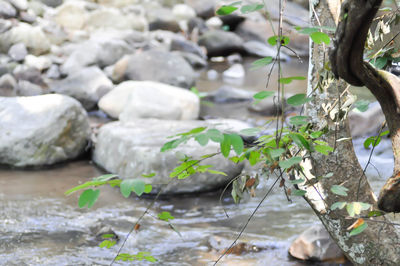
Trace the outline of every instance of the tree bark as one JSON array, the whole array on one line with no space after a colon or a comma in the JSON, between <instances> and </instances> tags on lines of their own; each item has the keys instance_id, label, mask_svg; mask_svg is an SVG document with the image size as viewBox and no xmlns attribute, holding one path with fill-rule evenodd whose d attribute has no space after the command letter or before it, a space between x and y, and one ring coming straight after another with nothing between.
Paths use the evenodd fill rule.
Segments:
<instances>
[{"instance_id":1,"label":"tree bark","mask_svg":"<svg viewBox=\"0 0 400 266\"><path fill-rule=\"evenodd\" d=\"M345 209L332 211L330 208L334 202L361 202L370 203L375 210L377 206L376 198L366 178L354 152L346 116L346 103L348 99L345 92L346 84L336 80L329 69L327 46L310 43L310 57L308 93L313 95L313 100L307 105L307 113L312 119L313 126L317 130L328 130L324 138L335 150L328 156L317 153L313 153L303 164L307 180L306 184L299 187L307 191L305 198L324 225L332 237L354 265L400 265L400 246L398 231L382 217L365 219L368 226L361 234L350 237L348 227L357 219L353 218L349 219ZM339 0L310 1L311 19L312 26L322 26L335 27L338 20L338 13ZM339 196L332 193L330 188L334 185L341 185L348 188L348 196ZM334 173L331 178L319 178L329 173ZM366 215L369 211L363 211L360 215ZM355 82L360 81L355 77Z\"/></svg>"}]
</instances>

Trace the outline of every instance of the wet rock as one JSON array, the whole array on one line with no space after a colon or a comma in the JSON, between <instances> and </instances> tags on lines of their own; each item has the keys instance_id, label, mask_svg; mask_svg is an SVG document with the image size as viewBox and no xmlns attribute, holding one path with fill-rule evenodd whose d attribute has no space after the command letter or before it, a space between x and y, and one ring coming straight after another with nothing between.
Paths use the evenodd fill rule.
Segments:
<instances>
[{"instance_id":1,"label":"wet rock","mask_svg":"<svg viewBox=\"0 0 400 266\"><path fill-rule=\"evenodd\" d=\"M207 53L208 57L221 56L226 56L233 53L238 52L243 52L243 40L238 36L232 32L228 32L220 30L211 30L202 35L199 39L198 44L205 47L207 49Z\"/></svg>"},{"instance_id":2,"label":"wet rock","mask_svg":"<svg viewBox=\"0 0 400 266\"><path fill-rule=\"evenodd\" d=\"M16 94L19 96L35 96L44 94L44 92L43 88L36 84L30 82L26 80L20 80L19 79L18 84L16 87Z\"/></svg>"},{"instance_id":3,"label":"wet rock","mask_svg":"<svg viewBox=\"0 0 400 266\"><path fill-rule=\"evenodd\" d=\"M192 121L171 121L150 119L133 121L129 123L115 122L109 123L100 128L93 159L99 165L108 171L117 174L123 178L140 178L141 174L155 172L156 176L149 178L143 178L144 182L153 184L153 193L157 193L160 188L160 184L164 184L171 180L169 174L176 165L177 161L176 152L178 151L189 156L193 156L198 159L201 155L217 152L220 145L213 142L204 147L200 146L197 142L191 141L184 145L178 147L177 150L160 153L159 150L167 140L166 137L191 130L191 129L204 126L218 127L220 129L240 130L249 126L247 124L234 120ZM207 191L216 189L227 184L231 179L241 172L243 165L236 165L225 159L221 154L203 161L204 164L211 164L215 166L215 169L225 172L228 176L218 175L212 175L205 173L201 174L197 174L191 177L171 183L163 189L163 193L167 194L178 193L190 193Z\"/></svg>"},{"instance_id":4,"label":"wet rock","mask_svg":"<svg viewBox=\"0 0 400 266\"><path fill-rule=\"evenodd\" d=\"M78 71L71 74L66 78L62 80L58 81L54 81L50 83L51 90L54 92L67 95L72 97L80 101L85 109L90 110L94 108L101 97L107 93L113 88L113 84L107 77L98 67L95 66L93 67L84 68Z\"/></svg>"},{"instance_id":5,"label":"wet rock","mask_svg":"<svg viewBox=\"0 0 400 266\"><path fill-rule=\"evenodd\" d=\"M183 20L187 21L195 17L196 17L196 13L194 9L191 7L187 5L183 4L178 4L173 7L172 11L173 17L174 15L175 20L179 21Z\"/></svg>"},{"instance_id":6,"label":"wet rock","mask_svg":"<svg viewBox=\"0 0 400 266\"><path fill-rule=\"evenodd\" d=\"M89 228L92 234L93 235L94 235L96 240L100 242L106 239L119 241L119 237L111 227L100 222L97 222L97 223L93 225ZM112 235L112 237L109 237L105 238L104 235Z\"/></svg>"},{"instance_id":7,"label":"wet rock","mask_svg":"<svg viewBox=\"0 0 400 266\"><path fill-rule=\"evenodd\" d=\"M130 80L137 80L141 81L148 80L156 81L179 87L189 88L195 84L195 73L191 67L184 58L173 53L155 50L146 51L137 53L129 57L126 68L124 72L124 78Z\"/></svg>"},{"instance_id":8,"label":"wet rock","mask_svg":"<svg viewBox=\"0 0 400 266\"><path fill-rule=\"evenodd\" d=\"M15 91L16 86L17 88L17 82L14 77L10 74L5 74L1 76L0 77L0 96L8 96L6 97L12 96L16 96Z\"/></svg>"},{"instance_id":9,"label":"wet rock","mask_svg":"<svg viewBox=\"0 0 400 266\"><path fill-rule=\"evenodd\" d=\"M380 106L378 102L370 103L368 110L364 112L353 111L349 112L350 130L352 137L356 137L369 136L377 133L385 120L385 117Z\"/></svg>"},{"instance_id":10,"label":"wet rock","mask_svg":"<svg viewBox=\"0 0 400 266\"><path fill-rule=\"evenodd\" d=\"M15 61L23 61L27 55L28 53L27 49L24 43L19 43L12 45L8 51L8 55Z\"/></svg>"},{"instance_id":11,"label":"wet rock","mask_svg":"<svg viewBox=\"0 0 400 266\"><path fill-rule=\"evenodd\" d=\"M239 79L244 78L245 74L245 71L243 65L241 64L235 63L237 64L232 65L230 68L223 72L223 76L224 78L228 78Z\"/></svg>"},{"instance_id":12,"label":"wet rock","mask_svg":"<svg viewBox=\"0 0 400 266\"><path fill-rule=\"evenodd\" d=\"M342 252L337 245L331 238L325 228L321 225L316 225L311 227L305 231L295 240L294 240L289 249L290 255L298 259L305 260L330 261L338 259L342 259L344 256Z\"/></svg>"},{"instance_id":13,"label":"wet rock","mask_svg":"<svg viewBox=\"0 0 400 266\"><path fill-rule=\"evenodd\" d=\"M16 16L17 14L17 12L15 8L8 2L1 0L0 1L0 18L12 18Z\"/></svg>"},{"instance_id":14,"label":"wet rock","mask_svg":"<svg viewBox=\"0 0 400 266\"><path fill-rule=\"evenodd\" d=\"M224 86L220 87L210 98L212 100L217 103L228 103L244 101L252 101L254 92L252 92L245 90L232 87L224 85Z\"/></svg>"},{"instance_id":15,"label":"wet rock","mask_svg":"<svg viewBox=\"0 0 400 266\"><path fill-rule=\"evenodd\" d=\"M56 23L68 30L77 30L82 29L85 24L88 15L85 9L85 3L82 1L68 1L57 7L56 11L54 15L54 19Z\"/></svg>"},{"instance_id":16,"label":"wet rock","mask_svg":"<svg viewBox=\"0 0 400 266\"><path fill-rule=\"evenodd\" d=\"M50 67L52 63L50 59L48 57L42 56L36 57L38 56L31 55L27 55L25 58L25 62L24 62L28 67L32 67L36 68L40 71L42 71L49 68Z\"/></svg>"},{"instance_id":17,"label":"wet rock","mask_svg":"<svg viewBox=\"0 0 400 266\"><path fill-rule=\"evenodd\" d=\"M99 108L109 115L114 118L120 118L121 121L129 121L133 119L144 118L154 118L172 120L184 120L197 119L199 114L200 105L198 97L193 93L184 89L156 82L144 81L126 81L116 87L102 98L99 102Z\"/></svg>"},{"instance_id":18,"label":"wet rock","mask_svg":"<svg viewBox=\"0 0 400 266\"><path fill-rule=\"evenodd\" d=\"M208 65L207 61L203 58L195 54L184 52L176 52L181 56L195 69L199 69L204 68Z\"/></svg>"},{"instance_id":19,"label":"wet rock","mask_svg":"<svg viewBox=\"0 0 400 266\"><path fill-rule=\"evenodd\" d=\"M277 51L273 47L269 46L268 46L262 42L258 41L248 41L243 44L245 50L247 54L260 57L266 57L270 56L274 58L276 57ZM290 60L290 57L283 52L281 50L280 55L280 59L284 61L286 61Z\"/></svg>"},{"instance_id":20,"label":"wet rock","mask_svg":"<svg viewBox=\"0 0 400 266\"><path fill-rule=\"evenodd\" d=\"M245 17L233 14L229 14L231 15L220 16L220 18L222 21L224 26L228 26L230 31L234 31L238 25L240 25L244 20L245 22Z\"/></svg>"},{"instance_id":21,"label":"wet rock","mask_svg":"<svg viewBox=\"0 0 400 266\"><path fill-rule=\"evenodd\" d=\"M86 112L77 101L67 96L53 94L40 96L24 97L0 98L0 123L2 127L0 134L2 141L0 144L0 164L10 165L15 167L40 166L51 165L55 163L75 158L83 152L87 143L90 131Z\"/></svg>"},{"instance_id":22,"label":"wet rock","mask_svg":"<svg viewBox=\"0 0 400 266\"><path fill-rule=\"evenodd\" d=\"M50 49L50 43L42 29L38 26L32 26L26 23L21 23L9 30L1 34L0 35L0 51L7 52L8 50L13 44L22 43L26 46L29 52L35 55L39 55L48 52Z\"/></svg>"},{"instance_id":23,"label":"wet rock","mask_svg":"<svg viewBox=\"0 0 400 266\"><path fill-rule=\"evenodd\" d=\"M233 65L237 63L241 63L243 62L243 58L240 54L236 53L234 54L232 54L226 57L226 61L227 61L229 65Z\"/></svg>"}]
</instances>

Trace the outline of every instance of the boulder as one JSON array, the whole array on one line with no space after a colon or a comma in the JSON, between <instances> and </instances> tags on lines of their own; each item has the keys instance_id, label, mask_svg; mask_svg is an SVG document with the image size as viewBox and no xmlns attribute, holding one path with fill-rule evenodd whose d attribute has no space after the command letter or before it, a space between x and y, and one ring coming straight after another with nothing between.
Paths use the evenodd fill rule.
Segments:
<instances>
[{"instance_id":1,"label":"boulder","mask_svg":"<svg viewBox=\"0 0 400 266\"><path fill-rule=\"evenodd\" d=\"M138 81L149 80L156 81L179 87L188 88L192 87L195 82L195 74L191 66L187 63L185 59L177 55L170 52L161 51L153 49L147 51L139 52L129 57L124 74L124 78L130 80L140 80Z\"/></svg>"},{"instance_id":2,"label":"boulder","mask_svg":"<svg viewBox=\"0 0 400 266\"><path fill-rule=\"evenodd\" d=\"M0 164L16 167L41 166L51 165L56 163L75 158L83 152L87 144L90 132L87 114L80 104L75 100L67 96L52 94L47 95L28 97L16 97L6 98L0 97L0 123L2 126L0 133Z\"/></svg>"},{"instance_id":3,"label":"boulder","mask_svg":"<svg viewBox=\"0 0 400 266\"><path fill-rule=\"evenodd\" d=\"M129 121L133 119L144 118L154 118L172 120L184 120L197 119L199 114L200 105L198 97L193 93L184 89L156 82L146 81L127 81L120 84L100 99L99 104L99 108L113 118L120 118L121 121Z\"/></svg>"},{"instance_id":4,"label":"boulder","mask_svg":"<svg viewBox=\"0 0 400 266\"><path fill-rule=\"evenodd\" d=\"M247 124L234 120L184 121L173 121L150 119L133 121L129 123L115 122L109 123L100 128L93 156L94 162L110 172L117 174L122 178L140 178L145 182L153 185L153 193L157 193L163 184L167 183L172 179L168 176L177 165L178 159L176 153L183 154L198 159L203 155L218 152L220 145L213 142L208 143L205 147L200 146L197 142L193 141L183 144L174 150L161 153L160 148L168 141L167 137L176 134L186 132L194 128L201 127L209 127L237 131L247 127ZM202 161L201 165L214 165L213 169L225 172L227 176L205 173L192 176L185 179L172 182L162 190L164 194L181 193L191 193L208 191L217 189L224 186L242 171L243 165L237 165L228 160L221 155L218 155ZM156 176L149 178L141 178L141 174L148 174L156 172Z\"/></svg>"},{"instance_id":5,"label":"boulder","mask_svg":"<svg viewBox=\"0 0 400 266\"><path fill-rule=\"evenodd\" d=\"M101 70L96 66L85 68L71 74L66 78L62 80L58 81L54 81L50 82L51 91L62 94L70 96L80 101L86 110L90 110L94 108L101 97L107 93L113 88L113 84Z\"/></svg>"},{"instance_id":6,"label":"boulder","mask_svg":"<svg viewBox=\"0 0 400 266\"><path fill-rule=\"evenodd\" d=\"M33 26L29 24L21 22L16 26L5 32L0 35L0 52L7 52L8 50L13 44L22 43L25 45L29 52L35 55L39 55L48 52L50 49L50 43L42 29L38 26Z\"/></svg>"},{"instance_id":7,"label":"boulder","mask_svg":"<svg viewBox=\"0 0 400 266\"><path fill-rule=\"evenodd\" d=\"M311 227L302 233L298 238L294 240L289 249L290 255L298 259L303 260L328 261L343 260L344 255L340 249L337 245L331 238L329 234L326 230L322 225L316 225Z\"/></svg>"},{"instance_id":8,"label":"boulder","mask_svg":"<svg viewBox=\"0 0 400 266\"><path fill-rule=\"evenodd\" d=\"M222 56L226 56L233 53L238 52L243 52L243 40L239 36L232 32L228 32L220 30L210 30L202 35L199 39L198 44L206 47L208 57Z\"/></svg>"},{"instance_id":9,"label":"boulder","mask_svg":"<svg viewBox=\"0 0 400 266\"><path fill-rule=\"evenodd\" d=\"M375 102L369 105L368 111L362 112L354 110L349 113L349 120L350 130L352 137L360 137L369 136L377 133L385 120L385 117L380 106L378 102Z\"/></svg>"}]
</instances>

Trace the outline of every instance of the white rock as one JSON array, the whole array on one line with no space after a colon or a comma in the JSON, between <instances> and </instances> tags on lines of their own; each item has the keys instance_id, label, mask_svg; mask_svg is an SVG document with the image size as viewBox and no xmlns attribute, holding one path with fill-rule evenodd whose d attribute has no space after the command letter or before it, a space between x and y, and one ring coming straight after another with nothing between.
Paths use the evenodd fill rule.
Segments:
<instances>
[{"instance_id":1,"label":"white rock","mask_svg":"<svg viewBox=\"0 0 400 266\"><path fill-rule=\"evenodd\" d=\"M223 21L218 17L212 17L208 19L205 23L207 27L211 29L215 29L216 30L221 28L223 24Z\"/></svg>"},{"instance_id":2,"label":"white rock","mask_svg":"<svg viewBox=\"0 0 400 266\"><path fill-rule=\"evenodd\" d=\"M114 118L120 118L121 121L129 121L133 119L144 118L153 118L175 120L189 120L198 118L200 106L199 99L194 93L184 89L157 82L147 81L127 81L122 83L99 100L99 108L109 115Z\"/></svg>"},{"instance_id":3,"label":"white rock","mask_svg":"<svg viewBox=\"0 0 400 266\"><path fill-rule=\"evenodd\" d=\"M34 67L41 71L42 71L49 68L50 67L52 63L50 59L48 57L44 56L39 56L39 57L32 55L26 55L24 64L30 67Z\"/></svg>"},{"instance_id":4,"label":"white rock","mask_svg":"<svg viewBox=\"0 0 400 266\"><path fill-rule=\"evenodd\" d=\"M191 19L196 17L196 13L194 9L191 7L187 5L183 4L178 4L174 6L172 10L172 13L176 20L180 21L181 20L185 20L187 21Z\"/></svg>"},{"instance_id":5,"label":"white rock","mask_svg":"<svg viewBox=\"0 0 400 266\"><path fill-rule=\"evenodd\" d=\"M75 158L83 152L88 141L90 130L86 112L76 100L66 96L52 94L48 95L29 97L18 97L6 98L0 97L0 123L2 127L0 131L0 164L4 164L18 167L50 165L59 162Z\"/></svg>"},{"instance_id":6,"label":"white rock","mask_svg":"<svg viewBox=\"0 0 400 266\"><path fill-rule=\"evenodd\" d=\"M207 78L210 80L216 80L218 78L219 74L216 70L212 69L211 68L208 72L207 70Z\"/></svg>"},{"instance_id":7,"label":"white rock","mask_svg":"<svg viewBox=\"0 0 400 266\"><path fill-rule=\"evenodd\" d=\"M15 61L22 61L27 56L28 52L26 47L24 43L19 43L12 45L8 51L8 55Z\"/></svg>"},{"instance_id":8,"label":"white rock","mask_svg":"<svg viewBox=\"0 0 400 266\"><path fill-rule=\"evenodd\" d=\"M19 96L35 96L43 94L43 89L38 85L26 80L19 80L16 89L16 94Z\"/></svg>"},{"instance_id":9,"label":"white rock","mask_svg":"<svg viewBox=\"0 0 400 266\"><path fill-rule=\"evenodd\" d=\"M239 79L244 78L245 74L245 70L242 64L235 63L237 64L233 64L230 68L223 72L224 79L225 78L230 78Z\"/></svg>"},{"instance_id":10,"label":"white rock","mask_svg":"<svg viewBox=\"0 0 400 266\"><path fill-rule=\"evenodd\" d=\"M56 8L56 12L54 16L54 20L60 25L68 30L77 30L82 29L86 22L87 17L87 13L85 9L85 3L80 1L69 1Z\"/></svg>"},{"instance_id":11,"label":"white rock","mask_svg":"<svg viewBox=\"0 0 400 266\"><path fill-rule=\"evenodd\" d=\"M125 15L121 13L118 9L110 8L102 9L94 11L90 13L86 22L86 28L90 29L97 28L102 28L125 29L131 29L135 30L142 31L146 30L148 26L145 18L140 16L136 16L132 14Z\"/></svg>"},{"instance_id":12,"label":"white rock","mask_svg":"<svg viewBox=\"0 0 400 266\"><path fill-rule=\"evenodd\" d=\"M141 174L157 173L155 177L149 178L142 178L144 182L153 184L153 193L160 189L161 184L165 184L171 179L169 176L173 168L177 166L178 159L176 155L176 151L198 159L201 155L214 153L219 150L219 144L212 142L203 147L194 141L190 141L186 144L179 147L175 150L161 153L160 148L168 141L167 137L176 134L186 132L194 128L206 126L213 128L239 130L248 127L247 124L234 120L194 121L174 121L151 119L133 121L129 123L113 122L101 127L98 135L96 147L94 151L93 158L94 162L110 172L118 174L121 178L141 178ZM163 193L187 193L208 191L216 189L224 186L233 178L241 172L243 165L235 165L221 155L217 155L202 162L205 166L209 164L216 166L213 169L225 172L227 176L204 173L195 175L172 183L163 189Z\"/></svg>"},{"instance_id":13,"label":"white rock","mask_svg":"<svg viewBox=\"0 0 400 266\"><path fill-rule=\"evenodd\" d=\"M28 4L27 0L8 0L13 6L19 10L24 11L28 9Z\"/></svg>"}]
</instances>

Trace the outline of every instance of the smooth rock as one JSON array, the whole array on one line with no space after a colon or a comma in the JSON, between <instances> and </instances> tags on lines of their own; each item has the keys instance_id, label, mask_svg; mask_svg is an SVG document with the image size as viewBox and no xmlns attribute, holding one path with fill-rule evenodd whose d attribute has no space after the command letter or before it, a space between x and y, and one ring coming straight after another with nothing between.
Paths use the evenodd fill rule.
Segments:
<instances>
[{"instance_id":1,"label":"smooth rock","mask_svg":"<svg viewBox=\"0 0 400 266\"><path fill-rule=\"evenodd\" d=\"M330 261L343 258L344 256L342 252L335 242L331 238L325 228L321 225L316 225L311 227L302 233L298 238L294 240L289 249L290 255L298 259L305 260Z\"/></svg>"},{"instance_id":2,"label":"smooth rock","mask_svg":"<svg viewBox=\"0 0 400 266\"><path fill-rule=\"evenodd\" d=\"M19 79L18 84L16 87L16 94L19 96L35 96L44 94L44 92L43 88L36 84L30 82L26 80L20 80Z\"/></svg>"},{"instance_id":3,"label":"smooth rock","mask_svg":"<svg viewBox=\"0 0 400 266\"><path fill-rule=\"evenodd\" d=\"M219 73L215 70L213 69L211 69L207 71L207 76L208 80L214 80L218 79L219 75Z\"/></svg>"},{"instance_id":4,"label":"smooth rock","mask_svg":"<svg viewBox=\"0 0 400 266\"><path fill-rule=\"evenodd\" d=\"M224 86L220 87L217 91L210 96L210 97L214 102L219 103L228 103L244 101L251 101L253 98L254 92L249 91L224 85Z\"/></svg>"},{"instance_id":5,"label":"smooth rock","mask_svg":"<svg viewBox=\"0 0 400 266\"><path fill-rule=\"evenodd\" d=\"M228 78L239 79L244 78L245 74L245 70L242 64L235 63L235 64L230 67L230 68L223 72L223 76L224 78Z\"/></svg>"},{"instance_id":6,"label":"smooth rock","mask_svg":"<svg viewBox=\"0 0 400 266\"><path fill-rule=\"evenodd\" d=\"M27 0L8 0L9 4L10 3L16 8L21 11L24 11L28 9L28 4Z\"/></svg>"},{"instance_id":7,"label":"smooth rock","mask_svg":"<svg viewBox=\"0 0 400 266\"><path fill-rule=\"evenodd\" d=\"M77 101L67 96L57 95L56 94L30 97L0 98L0 117L2 128L0 132L0 164L10 165L16 167L39 166L51 165L56 163L75 158L83 152L86 147L90 132L87 115L85 111Z\"/></svg>"},{"instance_id":8,"label":"smooth rock","mask_svg":"<svg viewBox=\"0 0 400 266\"><path fill-rule=\"evenodd\" d=\"M32 26L26 23L21 22L16 26L5 32L0 35L0 52L7 52L10 47L14 44L21 43L25 44L29 52L35 55L39 55L48 52L50 49L50 43L42 29L38 26Z\"/></svg>"},{"instance_id":9,"label":"smooth rock","mask_svg":"<svg viewBox=\"0 0 400 266\"><path fill-rule=\"evenodd\" d=\"M10 74L9 75L8 73L1 76L0 77L0 96L4 96L8 97L12 96L16 96L15 89L17 86L17 82L14 77Z\"/></svg>"},{"instance_id":10,"label":"smooth rock","mask_svg":"<svg viewBox=\"0 0 400 266\"><path fill-rule=\"evenodd\" d=\"M19 15L20 16L20 20L27 23L32 24L36 21L37 18L36 15L30 12L21 11Z\"/></svg>"},{"instance_id":11,"label":"smooth rock","mask_svg":"<svg viewBox=\"0 0 400 266\"><path fill-rule=\"evenodd\" d=\"M101 70L96 66L85 68L71 74L66 78L62 80L58 81L54 81L50 83L51 90L57 93L64 94L72 97L80 101L86 110L90 110L94 108L101 97L107 93L113 88L113 84Z\"/></svg>"},{"instance_id":12,"label":"smooth rock","mask_svg":"<svg viewBox=\"0 0 400 266\"><path fill-rule=\"evenodd\" d=\"M187 21L195 17L196 17L196 13L194 9L191 7L187 5L183 4L178 4L174 6L172 10L172 13L174 17L177 21L185 20Z\"/></svg>"},{"instance_id":13,"label":"smooth rock","mask_svg":"<svg viewBox=\"0 0 400 266\"><path fill-rule=\"evenodd\" d=\"M200 1L196 0L187 0L186 3L194 9L198 17L202 18L203 19L207 19L213 16L215 16L215 7L216 1L214 0L204 0Z\"/></svg>"},{"instance_id":14,"label":"smooth rock","mask_svg":"<svg viewBox=\"0 0 400 266\"><path fill-rule=\"evenodd\" d=\"M173 53L155 50L149 50L147 51L139 52L129 57L126 69L125 68L124 78L130 80L137 80L141 81L148 80L156 81L179 87L188 88L192 87L195 82L195 73L191 67L184 58Z\"/></svg>"},{"instance_id":15,"label":"smooth rock","mask_svg":"<svg viewBox=\"0 0 400 266\"><path fill-rule=\"evenodd\" d=\"M8 51L8 55L15 61L20 61L24 60L28 53L27 49L24 43L19 43L12 45Z\"/></svg>"},{"instance_id":16,"label":"smooth rock","mask_svg":"<svg viewBox=\"0 0 400 266\"><path fill-rule=\"evenodd\" d=\"M207 49L207 53L208 57L222 56L226 56L232 53L239 52L243 52L243 40L233 32L228 32L220 30L211 30L203 34L199 39L198 44L203 46Z\"/></svg>"},{"instance_id":17,"label":"smooth rock","mask_svg":"<svg viewBox=\"0 0 400 266\"><path fill-rule=\"evenodd\" d=\"M12 18L16 16L17 14L17 12L15 8L8 2L1 0L0 1L0 18Z\"/></svg>"},{"instance_id":18,"label":"smooth rock","mask_svg":"<svg viewBox=\"0 0 400 266\"><path fill-rule=\"evenodd\" d=\"M98 104L99 108L113 118L120 118L121 121L129 121L133 119L144 118L153 118L175 120L189 120L198 118L200 106L199 99L194 93L181 88L172 86L157 82L145 81L127 81L120 84L101 98Z\"/></svg>"},{"instance_id":19,"label":"smooth rock","mask_svg":"<svg viewBox=\"0 0 400 266\"><path fill-rule=\"evenodd\" d=\"M47 86L41 75L41 73L38 69L33 67L29 67L25 65L18 65L13 71L13 75L15 76L17 80L26 80L37 85L45 87Z\"/></svg>"},{"instance_id":20,"label":"smooth rock","mask_svg":"<svg viewBox=\"0 0 400 266\"><path fill-rule=\"evenodd\" d=\"M212 128L216 127L221 130L228 130L237 131L249 127L245 123L234 120L190 121L171 121L151 119L139 120L129 123L115 122L109 123L100 128L93 156L94 162L110 172L118 174L121 178L141 178L141 174L157 173L155 177L149 178L142 178L144 182L153 184L153 193L157 193L161 187L161 184L167 184L171 179L169 176L173 168L177 166L178 159L175 153L178 151L188 156L192 156L196 159L205 154L216 153L219 149L219 144L211 142L203 148L196 142L192 140L185 144L180 146L174 150L161 153L160 148L168 141L167 137L176 134L186 132L194 128L206 126ZM233 178L241 172L243 165L235 165L221 155L218 155L205 160L201 164L207 165L208 164L214 165L213 169L225 172L227 176L204 173L195 175L172 183L162 189L164 194L191 193L208 191L217 189L224 186Z\"/></svg>"},{"instance_id":21,"label":"smooth rock","mask_svg":"<svg viewBox=\"0 0 400 266\"><path fill-rule=\"evenodd\" d=\"M218 17L213 17L209 18L209 19L205 21L205 24L208 28L216 30L221 29L221 28L223 25L223 21Z\"/></svg>"},{"instance_id":22,"label":"smooth rock","mask_svg":"<svg viewBox=\"0 0 400 266\"><path fill-rule=\"evenodd\" d=\"M9 30L10 28L11 30L12 24L10 20L1 19L0 17L0 34L5 32Z\"/></svg>"},{"instance_id":23,"label":"smooth rock","mask_svg":"<svg viewBox=\"0 0 400 266\"><path fill-rule=\"evenodd\" d=\"M204 59L208 58L207 57L203 49L202 49L195 43L191 41L189 41L182 37L178 38L173 38L171 39L170 48L172 51L180 51L194 54Z\"/></svg>"},{"instance_id":24,"label":"smooth rock","mask_svg":"<svg viewBox=\"0 0 400 266\"><path fill-rule=\"evenodd\" d=\"M176 52L181 56L195 69L200 69L204 68L208 65L207 61L203 58L195 54L184 52Z\"/></svg>"},{"instance_id":25,"label":"smooth rock","mask_svg":"<svg viewBox=\"0 0 400 266\"><path fill-rule=\"evenodd\" d=\"M177 21L173 20L169 20L155 19L149 23L149 31L162 30L174 32L180 32L181 30L181 29Z\"/></svg>"},{"instance_id":26,"label":"smooth rock","mask_svg":"<svg viewBox=\"0 0 400 266\"><path fill-rule=\"evenodd\" d=\"M240 54L236 53L235 53L233 54L232 54L226 57L226 60L230 66L231 65L238 63L242 63L243 62L243 58Z\"/></svg>"},{"instance_id":27,"label":"smooth rock","mask_svg":"<svg viewBox=\"0 0 400 266\"><path fill-rule=\"evenodd\" d=\"M256 41L248 41L244 43L243 47L247 54L260 57L266 57L270 56L274 58L275 58L277 54L277 50L274 48L263 43L264 42ZM280 50L280 58L281 60L286 61L290 60L290 56L289 56Z\"/></svg>"},{"instance_id":28,"label":"smooth rock","mask_svg":"<svg viewBox=\"0 0 400 266\"><path fill-rule=\"evenodd\" d=\"M59 79L61 77L61 73L59 69L58 65L54 64L52 64L49 69L48 69L46 73L46 77L52 79Z\"/></svg>"},{"instance_id":29,"label":"smooth rock","mask_svg":"<svg viewBox=\"0 0 400 266\"><path fill-rule=\"evenodd\" d=\"M42 3L50 7L54 7L53 8L60 6L62 3L63 5L63 0L40 0Z\"/></svg>"},{"instance_id":30,"label":"smooth rock","mask_svg":"<svg viewBox=\"0 0 400 266\"><path fill-rule=\"evenodd\" d=\"M354 111L349 112L349 120L350 130L352 137L359 137L370 136L377 133L385 120L385 117L380 106L378 102L370 103L368 110L364 112Z\"/></svg>"},{"instance_id":31,"label":"smooth rock","mask_svg":"<svg viewBox=\"0 0 400 266\"><path fill-rule=\"evenodd\" d=\"M54 15L54 19L56 23L68 30L78 30L83 28L86 22L88 14L85 9L85 2L81 1L68 1L57 7Z\"/></svg>"},{"instance_id":32,"label":"smooth rock","mask_svg":"<svg viewBox=\"0 0 400 266\"><path fill-rule=\"evenodd\" d=\"M38 69L40 71L42 71L49 68L50 67L52 63L50 59L49 58L45 56L41 56L27 55L24 62L28 67L34 67Z\"/></svg>"}]
</instances>

